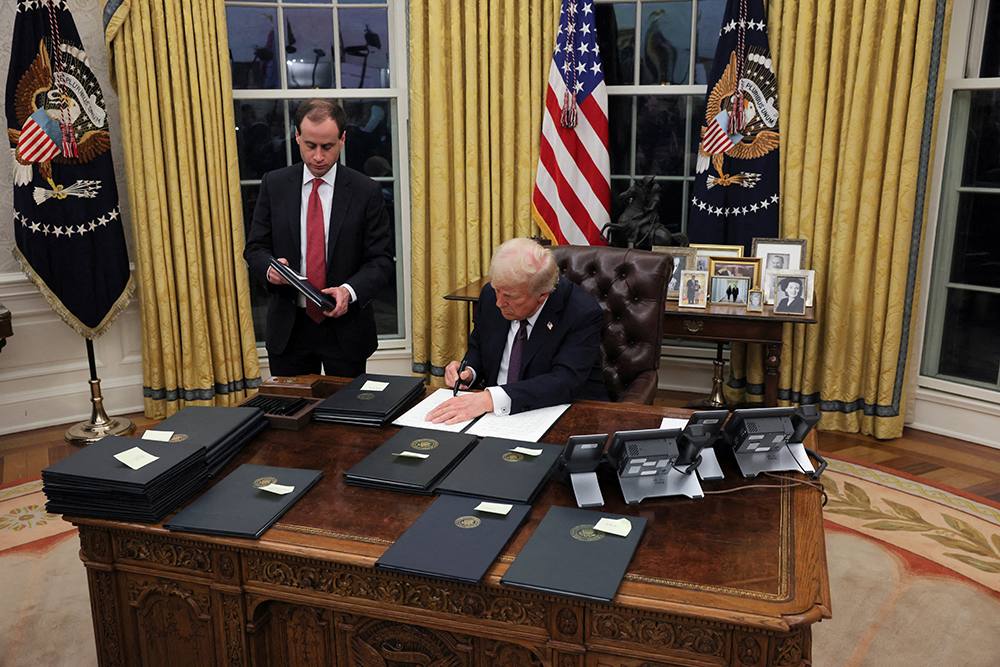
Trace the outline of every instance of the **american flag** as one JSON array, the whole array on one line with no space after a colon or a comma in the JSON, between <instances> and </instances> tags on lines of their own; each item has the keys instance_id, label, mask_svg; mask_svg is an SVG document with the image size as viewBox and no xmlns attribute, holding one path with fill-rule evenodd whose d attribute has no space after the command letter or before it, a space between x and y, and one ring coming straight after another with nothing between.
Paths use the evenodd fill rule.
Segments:
<instances>
[{"instance_id":1,"label":"american flag","mask_svg":"<svg viewBox=\"0 0 1000 667\"><path fill-rule=\"evenodd\" d=\"M593 0L563 0L559 28L548 80L539 159L533 201L533 217L545 234L559 244L586 245L606 245L599 232L610 220L610 163L608 147L608 103L601 62L597 45Z\"/></svg>"}]
</instances>

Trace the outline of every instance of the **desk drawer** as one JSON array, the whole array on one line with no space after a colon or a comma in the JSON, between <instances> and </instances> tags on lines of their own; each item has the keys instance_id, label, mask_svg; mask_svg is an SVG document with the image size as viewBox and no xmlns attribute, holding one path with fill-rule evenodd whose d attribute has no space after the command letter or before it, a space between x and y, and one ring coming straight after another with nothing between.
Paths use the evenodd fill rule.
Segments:
<instances>
[{"instance_id":1,"label":"desk drawer","mask_svg":"<svg viewBox=\"0 0 1000 667\"><path fill-rule=\"evenodd\" d=\"M691 339L770 343L781 343L783 324L779 321L756 320L736 318L725 318L701 316L697 313L672 313L664 319L663 336Z\"/></svg>"}]
</instances>

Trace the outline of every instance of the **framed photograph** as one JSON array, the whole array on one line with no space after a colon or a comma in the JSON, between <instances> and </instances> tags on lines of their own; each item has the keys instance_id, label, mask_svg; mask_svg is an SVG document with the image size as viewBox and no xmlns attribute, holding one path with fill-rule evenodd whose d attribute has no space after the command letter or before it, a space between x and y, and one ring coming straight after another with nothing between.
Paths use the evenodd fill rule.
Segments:
<instances>
[{"instance_id":1,"label":"framed photograph","mask_svg":"<svg viewBox=\"0 0 1000 667\"><path fill-rule=\"evenodd\" d=\"M741 245L721 245L699 244L691 244L689 247L696 248L698 256L737 257L744 257L744 247Z\"/></svg>"},{"instance_id":2,"label":"framed photograph","mask_svg":"<svg viewBox=\"0 0 1000 667\"><path fill-rule=\"evenodd\" d=\"M804 315L806 306L804 295L807 280L805 276L791 276L775 275L775 303L773 311L775 314L796 315Z\"/></svg>"},{"instance_id":3,"label":"framed photograph","mask_svg":"<svg viewBox=\"0 0 1000 667\"><path fill-rule=\"evenodd\" d=\"M763 312L763 291L759 289L753 289L748 292L747 303L747 312Z\"/></svg>"},{"instance_id":4,"label":"framed photograph","mask_svg":"<svg viewBox=\"0 0 1000 667\"><path fill-rule=\"evenodd\" d=\"M661 252L669 255L673 257L673 271L667 289L667 300L679 300L681 280L681 273L685 270L696 270L696 257L697 253L695 249L688 247L666 246L653 246L652 250L656 252Z\"/></svg>"},{"instance_id":5,"label":"framed photograph","mask_svg":"<svg viewBox=\"0 0 1000 667\"><path fill-rule=\"evenodd\" d=\"M679 301L679 307L698 308L706 308L709 288L709 273L705 271L684 270L681 274L681 287Z\"/></svg>"},{"instance_id":6,"label":"framed photograph","mask_svg":"<svg viewBox=\"0 0 1000 667\"><path fill-rule=\"evenodd\" d=\"M746 305L748 294L750 290L750 279L746 277L733 277L712 275L711 280L711 291L710 300L712 304L731 305Z\"/></svg>"},{"instance_id":7,"label":"framed photograph","mask_svg":"<svg viewBox=\"0 0 1000 667\"><path fill-rule=\"evenodd\" d=\"M753 238L752 243L752 255L762 259L762 270L760 286L764 292L765 303L774 304L774 295L771 290L773 283L770 273L779 270L798 270L802 268L807 248L807 239L802 239Z\"/></svg>"},{"instance_id":8,"label":"framed photograph","mask_svg":"<svg viewBox=\"0 0 1000 667\"><path fill-rule=\"evenodd\" d=\"M716 276L744 277L749 279L751 288L758 287L761 274L761 259L753 257L745 258L729 258L712 256L710 260L709 275Z\"/></svg>"},{"instance_id":9,"label":"framed photograph","mask_svg":"<svg viewBox=\"0 0 1000 667\"><path fill-rule=\"evenodd\" d=\"M777 304L778 295L775 291L775 288L781 278L788 277L800 277L805 279L803 295L805 302L805 307L811 307L813 303L814 284L815 272L812 270L780 270L774 269L769 274L770 288L774 299L773 304ZM765 288L765 303L767 303L767 291Z\"/></svg>"}]
</instances>

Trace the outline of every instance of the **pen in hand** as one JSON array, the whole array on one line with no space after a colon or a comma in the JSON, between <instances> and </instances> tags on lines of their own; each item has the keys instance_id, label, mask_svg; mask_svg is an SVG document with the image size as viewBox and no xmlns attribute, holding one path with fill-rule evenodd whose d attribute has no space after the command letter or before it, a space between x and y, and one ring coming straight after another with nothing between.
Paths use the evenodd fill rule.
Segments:
<instances>
[{"instance_id":1,"label":"pen in hand","mask_svg":"<svg viewBox=\"0 0 1000 667\"><path fill-rule=\"evenodd\" d=\"M467 359L463 358L459 368L457 378L453 390L453 397L457 396L462 380L462 374L467 367Z\"/></svg>"}]
</instances>

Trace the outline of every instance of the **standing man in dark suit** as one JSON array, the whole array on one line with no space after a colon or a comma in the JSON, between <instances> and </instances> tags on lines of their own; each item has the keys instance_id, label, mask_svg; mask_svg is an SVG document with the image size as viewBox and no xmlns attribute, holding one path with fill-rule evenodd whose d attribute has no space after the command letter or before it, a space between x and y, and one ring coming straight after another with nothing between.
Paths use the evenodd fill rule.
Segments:
<instances>
[{"instance_id":1,"label":"standing man in dark suit","mask_svg":"<svg viewBox=\"0 0 1000 667\"><path fill-rule=\"evenodd\" d=\"M337 162L345 141L346 116L339 104L328 100L312 99L301 102L294 117L295 135L303 162L267 173L263 178L244 254L252 273L269 291L266 338L271 373L280 376L319 373L321 363L326 374L355 378L365 371L367 358L377 349L377 335L371 300L394 273L389 218L377 182ZM290 267L336 301L335 309L323 312L310 303L268 265L272 256Z\"/></svg>"},{"instance_id":2,"label":"standing man in dark suit","mask_svg":"<svg viewBox=\"0 0 1000 667\"><path fill-rule=\"evenodd\" d=\"M466 357L467 367L462 373L462 386L485 387L484 391L449 399L428 413L427 421L453 423L473 418L488 412L508 414L570 402L575 399L609 400L603 377L600 343L604 320L603 309L586 290L561 277L551 252L530 239L511 239L498 248L491 261L489 282L482 290ZM459 380L460 363L454 360L445 368L445 381L452 386Z\"/></svg>"}]
</instances>

